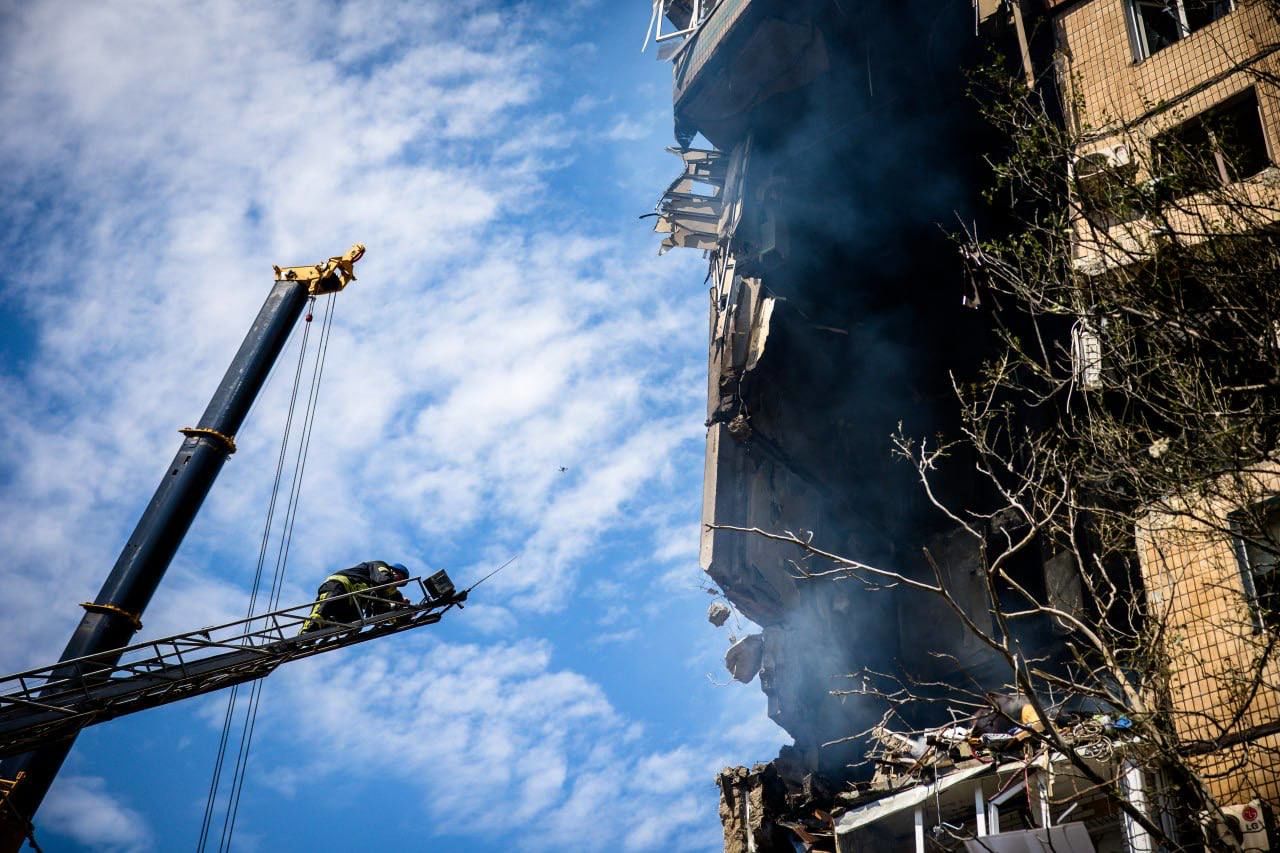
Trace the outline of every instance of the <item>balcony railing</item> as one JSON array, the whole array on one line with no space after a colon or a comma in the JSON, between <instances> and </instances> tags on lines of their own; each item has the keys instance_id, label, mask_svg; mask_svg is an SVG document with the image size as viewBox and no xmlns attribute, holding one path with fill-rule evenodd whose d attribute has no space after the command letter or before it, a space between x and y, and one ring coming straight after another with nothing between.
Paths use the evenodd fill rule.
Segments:
<instances>
[{"instance_id":1,"label":"balcony railing","mask_svg":"<svg viewBox=\"0 0 1280 853\"><path fill-rule=\"evenodd\" d=\"M674 58L675 62L674 96L676 101L680 100L727 36L751 5L751 0L719 0Z\"/></svg>"}]
</instances>

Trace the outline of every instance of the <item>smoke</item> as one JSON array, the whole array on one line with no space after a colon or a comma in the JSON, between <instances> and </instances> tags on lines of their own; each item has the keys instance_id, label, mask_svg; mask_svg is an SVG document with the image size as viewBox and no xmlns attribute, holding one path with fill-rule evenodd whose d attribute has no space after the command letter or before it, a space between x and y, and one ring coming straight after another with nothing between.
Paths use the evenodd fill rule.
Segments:
<instances>
[{"instance_id":1,"label":"smoke","mask_svg":"<svg viewBox=\"0 0 1280 853\"><path fill-rule=\"evenodd\" d=\"M768 494L746 500L746 517L720 521L774 530L811 531L817 546L907 573L923 572L921 547L947 528L939 512L928 504L911 465L893 457L891 437L898 429L921 438L954 432L957 421L950 376L974 370L986 345L982 320L961 306L964 271L947 233L980 215L983 155L993 144L966 92L966 69L977 65L980 49L969 5L951 0L848 0L776 11L792 25L811 24L819 32L827 70L809 84L758 103L746 122L718 124L709 136L726 150L750 137L743 220L734 241L740 268L760 277L769 293L779 298L764 359L741 387L751 419L746 488ZM871 726L885 709L879 701L829 695L859 685L850 673L899 669L918 641L935 639L938 627L902 619L906 602L897 591L868 589L854 581L805 581L764 618L766 649L762 684L770 697L770 714L794 735L807 764L841 776L861 746L819 747ZM743 545L741 563L799 559L798 548ZM732 600L746 567L735 560L713 565L712 572ZM967 496L974 487L963 477L942 485L947 495ZM697 116L677 116L677 124L696 122Z\"/></svg>"}]
</instances>

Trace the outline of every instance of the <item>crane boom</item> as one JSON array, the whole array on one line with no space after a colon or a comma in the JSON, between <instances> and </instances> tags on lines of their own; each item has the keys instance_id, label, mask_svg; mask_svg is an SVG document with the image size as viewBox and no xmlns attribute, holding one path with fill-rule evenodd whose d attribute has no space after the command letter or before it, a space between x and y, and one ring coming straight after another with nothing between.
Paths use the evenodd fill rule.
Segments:
<instances>
[{"instance_id":1,"label":"crane boom","mask_svg":"<svg viewBox=\"0 0 1280 853\"><path fill-rule=\"evenodd\" d=\"M97 656L102 664L115 663L111 656L120 652L141 628L141 617L227 458L236 451L236 435L311 296L342 291L354 277L354 264L364 255L365 247L358 243L345 254L311 266L275 268L276 281L196 426L182 428L183 441L94 601L83 604L85 613L62 653L61 664ZM74 728L62 739L45 742L31 752L8 756L0 762L0 782L6 783L0 810L0 853L16 853L30 834L33 819L75 740ZM55 680L74 677L72 668L51 673Z\"/></svg>"},{"instance_id":2,"label":"crane boom","mask_svg":"<svg viewBox=\"0 0 1280 853\"><path fill-rule=\"evenodd\" d=\"M24 752L67 737L90 725L264 677L285 663L438 622L445 612L466 601L467 591L436 596L420 578L415 580L424 593L421 602L347 623L328 622L324 630L299 634L314 604L309 603L135 645L0 677L0 756ZM365 597L382 587L330 598Z\"/></svg>"}]
</instances>

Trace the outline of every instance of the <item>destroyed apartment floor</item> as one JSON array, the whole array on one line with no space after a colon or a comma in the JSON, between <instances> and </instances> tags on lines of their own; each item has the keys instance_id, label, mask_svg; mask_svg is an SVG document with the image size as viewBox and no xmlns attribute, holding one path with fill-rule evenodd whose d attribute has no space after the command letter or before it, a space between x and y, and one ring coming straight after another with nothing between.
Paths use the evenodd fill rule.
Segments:
<instances>
[{"instance_id":1,"label":"destroyed apartment floor","mask_svg":"<svg viewBox=\"0 0 1280 853\"><path fill-rule=\"evenodd\" d=\"M875 772L870 781L839 783L808 769L795 749L785 746L776 760L752 767L724 768L717 778L726 853L785 851L829 853L866 849L900 849L856 846L853 835L870 831L880 844L890 839L895 821L908 831L901 849L912 849L909 834L915 809L923 805L930 849L965 850L965 840L990 834L1033 830L1044 825L1034 793L1037 777L1053 764L1061 787L1073 778L1064 758L1038 742L1035 733L1043 727L1029 715L1027 725L1017 725L1004 714L986 715L916 734L897 733L881 726L872 731L873 747L866 753ZM1102 772L1127 749L1128 720L1101 715L1079 716L1068 722L1060 719L1057 724L1076 753ZM1118 809L1103 798L1081 796L1070 820L1084 823L1090 836L1118 832ZM974 811L974 790L981 791L980 803L1008 804L1000 817Z\"/></svg>"}]
</instances>

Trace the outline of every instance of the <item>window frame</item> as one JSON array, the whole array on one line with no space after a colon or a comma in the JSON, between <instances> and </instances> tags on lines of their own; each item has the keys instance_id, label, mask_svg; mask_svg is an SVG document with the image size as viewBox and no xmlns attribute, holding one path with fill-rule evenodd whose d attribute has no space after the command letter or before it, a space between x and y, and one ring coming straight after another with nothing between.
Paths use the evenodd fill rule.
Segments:
<instances>
[{"instance_id":1,"label":"window frame","mask_svg":"<svg viewBox=\"0 0 1280 853\"><path fill-rule=\"evenodd\" d=\"M1253 634L1260 634L1269 629L1280 631L1280 607L1274 601L1265 606L1260 602L1253 568L1250 563L1247 546L1250 540L1245 531L1245 516L1262 518L1273 513L1280 513L1280 495L1274 495L1231 513L1227 518L1232 538L1232 548L1239 570L1244 593L1249 610ZM1272 572L1280 572L1279 564Z\"/></svg>"},{"instance_id":2,"label":"window frame","mask_svg":"<svg viewBox=\"0 0 1280 853\"><path fill-rule=\"evenodd\" d=\"M1152 167L1157 174L1163 174L1167 167L1162 162L1161 152L1162 141L1198 128L1204 132L1208 144L1207 151L1212 157L1212 173L1216 178L1215 185L1193 190L1185 195L1233 185L1250 179L1275 166L1276 161L1272 154L1272 145L1256 84L1246 87L1151 137L1149 144ZM1237 176L1232 174L1232 166L1239 165L1226 159L1229 152L1213 121L1248 101L1252 107L1250 119L1255 120L1261 147L1262 159L1266 162L1260 168L1248 174Z\"/></svg>"},{"instance_id":3,"label":"window frame","mask_svg":"<svg viewBox=\"0 0 1280 853\"><path fill-rule=\"evenodd\" d=\"M1176 6L1178 35L1176 39L1168 45L1152 50L1148 42L1146 29L1138 7L1145 0L1125 0L1125 13L1128 32L1135 64L1144 61L1167 47L1182 41L1194 33L1228 16L1238 10L1238 0L1226 0L1229 8L1221 16L1193 30L1190 26L1186 6L1187 0L1166 0Z\"/></svg>"}]
</instances>

